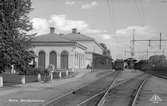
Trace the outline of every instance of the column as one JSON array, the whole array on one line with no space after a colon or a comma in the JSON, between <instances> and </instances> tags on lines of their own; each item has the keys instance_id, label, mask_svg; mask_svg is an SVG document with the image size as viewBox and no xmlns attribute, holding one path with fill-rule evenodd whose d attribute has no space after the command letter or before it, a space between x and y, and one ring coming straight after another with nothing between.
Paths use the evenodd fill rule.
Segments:
<instances>
[{"instance_id":1,"label":"column","mask_svg":"<svg viewBox=\"0 0 167 106\"><path fill-rule=\"evenodd\" d=\"M81 70L81 53L79 56L79 60L80 62L79 61L80 68Z\"/></svg>"},{"instance_id":2,"label":"column","mask_svg":"<svg viewBox=\"0 0 167 106\"><path fill-rule=\"evenodd\" d=\"M83 60L83 53L82 56L82 70L83 68L83 64L84 66L83 62L84 58Z\"/></svg>"},{"instance_id":3,"label":"column","mask_svg":"<svg viewBox=\"0 0 167 106\"><path fill-rule=\"evenodd\" d=\"M57 53L57 68L60 69L61 67L61 55L58 51Z\"/></svg>"},{"instance_id":4,"label":"column","mask_svg":"<svg viewBox=\"0 0 167 106\"><path fill-rule=\"evenodd\" d=\"M86 64L85 59L86 61L85 53L83 56L83 65L84 63L83 67L86 68Z\"/></svg>"},{"instance_id":5,"label":"column","mask_svg":"<svg viewBox=\"0 0 167 106\"><path fill-rule=\"evenodd\" d=\"M47 51L45 51L46 55L45 56L45 68L48 68L49 64L49 52Z\"/></svg>"},{"instance_id":6,"label":"column","mask_svg":"<svg viewBox=\"0 0 167 106\"><path fill-rule=\"evenodd\" d=\"M74 66L76 69L76 52L74 55Z\"/></svg>"},{"instance_id":7,"label":"column","mask_svg":"<svg viewBox=\"0 0 167 106\"><path fill-rule=\"evenodd\" d=\"M73 52L72 52L70 53L69 54L69 61L68 59L69 63L68 61L69 67L69 68L73 69L74 67L74 56L75 56Z\"/></svg>"},{"instance_id":8,"label":"column","mask_svg":"<svg viewBox=\"0 0 167 106\"><path fill-rule=\"evenodd\" d=\"M72 59L73 57L72 66L72 70L74 73L75 65L75 53L74 51L73 55Z\"/></svg>"},{"instance_id":9,"label":"column","mask_svg":"<svg viewBox=\"0 0 167 106\"><path fill-rule=\"evenodd\" d=\"M83 55L83 69L84 67L84 53Z\"/></svg>"},{"instance_id":10,"label":"column","mask_svg":"<svg viewBox=\"0 0 167 106\"><path fill-rule=\"evenodd\" d=\"M80 70L80 53L78 56L78 64Z\"/></svg>"},{"instance_id":11,"label":"column","mask_svg":"<svg viewBox=\"0 0 167 106\"><path fill-rule=\"evenodd\" d=\"M36 66L34 67L38 68L38 57L35 57ZM37 55L35 56L38 56L38 52L34 53Z\"/></svg>"},{"instance_id":12,"label":"column","mask_svg":"<svg viewBox=\"0 0 167 106\"><path fill-rule=\"evenodd\" d=\"M80 54L80 67L82 70L82 54Z\"/></svg>"},{"instance_id":13,"label":"column","mask_svg":"<svg viewBox=\"0 0 167 106\"><path fill-rule=\"evenodd\" d=\"M76 59L76 51L75 54L75 58L74 63L76 69L76 62L77 64Z\"/></svg>"},{"instance_id":14,"label":"column","mask_svg":"<svg viewBox=\"0 0 167 106\"><path fill-rule=\"evenodd\" d=\"M78 52L76 55L76 65L77 67L76 68L78 69Z\"/></svg>"}]
</instances>

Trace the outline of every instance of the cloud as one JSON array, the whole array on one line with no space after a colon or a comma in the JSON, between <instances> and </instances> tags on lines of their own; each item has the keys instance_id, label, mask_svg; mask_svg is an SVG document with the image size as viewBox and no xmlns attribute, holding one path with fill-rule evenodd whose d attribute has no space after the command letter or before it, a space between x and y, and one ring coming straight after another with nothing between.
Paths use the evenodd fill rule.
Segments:
<instances>
[{"instance_id":1,"label":"cloud","mask_svg":"<svg viewBox=\"0 0 167 106\"><path fill-rule=\"evenodd\" d=\"M133 30L137 31L141 33L141 32L145 32L145 30L149 27L145 26L143 27L141 26L129 26L126 28L116 30L116 34L120 34L123 35L124 33L124 35L128 33L133 31Z\"/></svg>"},{"instance_id":2,"label":"cloud","mask_svg":"<svg viewBox=\"0 0 167 106\"><path fill-rule=\"evenodd\" d=\"M106 33L108 31L104 30L94 29L87 28L81 32L84 32L85 34L89 33L87 34L95 34L102 33Z\"/></svg>"},{"instance_id":3,"label":"cloud","mask_svg":"<svg viewBox=\"0 0 167 106\"><path fill-rule=\"evenodd\" d=\"M84 4L80 7L83 9L87 9L97 6L97 2L96 1L92 1L92 2L88 4Z\"/></svg>"},{"instance_id":4,"label":"cloud","mask_svg":"<svg viewBox=\"0 0 167 106\"><path fill-rule=\"evenodd\" d=\"M48 19L38 18L33 18L32 21L33 26L34 30L34 31L38 32L38 34L48 33L49 32L49 28L50 26L54 26L55 27L57 32L62 32L60 33L64 32L63 33L71 32L72 27L73 28L77 28L81 33L89 34L87 33L91 34L100 33L108 32L104 30L94 29L90 28L90 27L87 22L86 22L83 20L73 20L67 19L66 15L53 15L47 20Z\"/></svg>"},{"instance_id":5,"label":"cloud","mask_svg":"<svg viewBox=\"0 0 167 106\"><path fill-rule=\"evenodd\" d=\"M107 44L107 46L111 51L111 53L113 57L117 57L119 58L124 56L124 50L130 51L130 41L132 38L132 30L135 29L135 39L157 39L160 37L158 36L157 38L157 33L154 32L154 29L148 26L129 26L125 28L119 29L113 34L107 34L109 33L105 30L95 29L91 28L89 24L86 21L82 20L72 20L67 18L66 15L52 15L49 19L41 18L33 18L31 21L33 25L33 32L38 33L38 35L49 33L49 27L53 25L56 29L56 33L70 33L72 28L77 28L79 32L80 32L94 38L99 42L103 42L103 43ZM141 45L145 45L143 46L137 46L137 43L135 43L135 50L142 51L146 50L146 48L148 44L148 42L144 42L146 43L138 43ZM130 52L127 52L127 56L128 54ZM155 48L155 46L151 47L154 48ZM152 45L154 44L152 43L151 43Z\"/></svg>"},{"instance_id":6,"label":"cloud","mask_svg":"<svg viewBox=\"0 0 167 106\"><path fill-rule=\"evenodd\" d=\"M155 32L154 34L153 31L149 26L128 26L128 27L116 30L115 34L114 36L120 46L121 44L123 48L127 48L129 49L131 39L132 41L133 33L135 38L135 39L139 40L146 39L144 40L151 39L155 36ZM137 44L141 43L141 42L136 42L135 44L139 43ZM143 43L144 43L146 42L142 42Z\"/></svg>"},{"instance_id":7,"label":"cloud","mask_svg":"<svg viewBox=\"0 0 167 106\"><path fill-rule=\"evenodd\" d=\"M65 4L68 5L74 5L76 3L73 1L66 1Z\"/></svg>"},{"instance_id":8,"label":"cloud","mask_svg":"<svg viewBox=\"0 0 167 106\"><path fill-rule=\"evenodd\" d=\"M69 31L73 28L76 28L80 30L84 29L88 27L88 25L85 21L81 20L71 20L67 19L65 15L54 15L50 17L52 18L48 21L55 24L55 26L58 30L65 31Z\"/></svg>"},{"instance_id":9,"label":"cloud","mask_svg":"<svg viewBox=\"0 0 167 106\"><path fill-rule=\"evenodd\" d=\"M36 33L40 34L47 33L49 29L48 30L49 25L47 20L43 18L34 18L31 20L33 28L33 32Z\"/></svg>"},{"instance_id":10,"label":"cloud","mask_svg":"<svg viewBox=\"0 0 167 106\"><path fill-rule=\"evenodd\" d=\"M115 39L109 34L108 34L106 30L95 29L90 27L90 26L86 21L82 20L72 20L67 18L66 15L52 15L49 19L41 18L33 18L31 21L33 25L34 32L38 33L38 35L49 33L49 28L50 26L54 26L56 29L56 33L67 33L71 32L72 27L73 28L77 28L79 32L80 32L95 39L100 42L103 42L107 44L109 48L113 49L113 46L117 45L116 44Z\"/></svg>"},{"instance_id":11,"label":"cloud","mask_svg":"<svg viewBox=\"0 0 167 106\"><path fill-rule=\"evenodd\" d=\"M100 35L102 36L104 40L110 40L111 39L111 35L105 34Z\"/></svg>"},{"instance_id":12,"label":"cloud","mask_svg":"<svg viewBox=\"0 0 167 106\"><path fill-rule=\"evenodd\" d=\"M128 27L121 29L116 30L115 36L116 35L118 37L125 37L132 38L133 30L134 32L135 38L138 39L150 39L155 36L155 31L153 31L153 29L149 26L128 26Z\"/></svg>"},{"instance_id":13,"label":"cloud","mask_svg":"<svg viewBox=\"0 0 167 106\"><path fill-rule=\"evenodd\" d=\"M130 50L131 52L130 46L131 48L131 43L130 41L132 40L133 30L134 29L135 40L146 40L159 39L159 33L157 32L156 31L153 27L149 26L145 25L147 26L128 26L128 27L116 30L114 37L117 43L115 44L117 44L117 48L115 48L116 52L114 50L113 53L116 53L114 54L120 53L120 55L124 56L124 53L123 53L126 48L127 51L126 55L129 56L130 56ZM151 46L149 47L148 46L149 42L144 41L140 42L142 41L138 42L135 42L135 52L136 50L135 55L136 57L142 59L140 58L146 57L146 52L148 48L149 48L149 51L157 51L155 52L160 53L159 46L159 42L151 42ZM154 53L149 53L149 55L154 55ZM162 37L165 38L165 36Z\"/></svg>"},{"instance_id":14,"label":"cloud","mask_svg":"<svg viewBox=\"0 0 167 106\"><path fill-rule=\"evenodd\" d=\"M113 36L107 33L98 33L90 35L92 37L96 39L97 41L102 42L108 42L112 43L115 42L115 38L113 38Z\"/></svg>"}]
</instances>

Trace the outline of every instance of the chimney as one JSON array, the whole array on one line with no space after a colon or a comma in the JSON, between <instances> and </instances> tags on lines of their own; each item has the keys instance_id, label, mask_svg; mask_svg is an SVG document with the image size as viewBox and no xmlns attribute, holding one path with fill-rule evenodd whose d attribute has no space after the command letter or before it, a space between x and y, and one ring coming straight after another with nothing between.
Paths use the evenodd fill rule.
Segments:
<instances>
[{"instance_id":1,"label":"chimney","mask_svg":"<svg viewBox=\"0 0 167 106\"><path fill-rule=\"evenodd\" d=\"M55 33L55 27L50 27L50 32L51 34Z\"/></svg>"},{"instance_id":2,"label":"chimney","mask_svg":"<svg viewBox=\"0 0 167 106\"><path fill-rule=\"evenodd\" d=\"M72 33L77 33L77 29L75 28L73 28L72 31Z\"/></svg>"}]
</instances>

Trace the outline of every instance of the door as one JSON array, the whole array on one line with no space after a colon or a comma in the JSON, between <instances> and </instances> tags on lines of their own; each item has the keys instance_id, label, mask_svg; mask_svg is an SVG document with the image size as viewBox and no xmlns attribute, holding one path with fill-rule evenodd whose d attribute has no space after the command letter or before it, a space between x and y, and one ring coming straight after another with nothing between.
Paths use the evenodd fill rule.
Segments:
<instances>
[{"instance_id":1,"label":"door","mask_svg":"<svg viewBox=\"0 0 167 106\"><path fill-rule=\"evenodd\" d=\"M56 52L52 51L51 53L50 51L50 60L49 58L50 62L49 63L54 65L56 70L57 66L57 56Z\"/></svg>"},{"instance_id":2,"label":"door","mask_svg":"<svg viewBox=\"0 0 167 106\"><path fill-rule=\"evenodd\" d=\"M38 62L38 68L43 69L45 69L45 52L44 51L40 51L39 53Z\"/></svg>"},{"instance_id":3,"label":"door","mask_svg":"<svg viewBox=\"0 0 167 106\"><path fill-rule=\"evenodd\" d=\"M68 52L67 51L63 51L61 54L61 68L64 69L68 69Z\"/></svg>"}]
</instances>

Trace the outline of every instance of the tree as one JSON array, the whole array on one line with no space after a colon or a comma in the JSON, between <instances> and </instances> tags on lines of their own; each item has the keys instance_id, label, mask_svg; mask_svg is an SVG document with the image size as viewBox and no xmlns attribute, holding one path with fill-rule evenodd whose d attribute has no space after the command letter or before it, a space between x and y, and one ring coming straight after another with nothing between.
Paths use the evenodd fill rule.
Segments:
<instances>
[{"instance_id":1,"label":"tree","mask_svg":"<svg viewBox=\"0 0 167 106\"><path fill-rule=\"evenodd\" d=\"M104 48L102 49L107 49L107 48L106 44L102 43L99 44Z\"/></svg>"},{"instance_id":2,"label":"tree","mask_svg":"<svg viewBox=\"0 0 167 106\"><path fill-rule=\"evenodd\" d=\"M35 34L28 34L28 32L32 30L32 25L29 20L28 13L32 10L31 5L32 4L31 0L0 0L0 69L1 71L5 71L6 68L10 68L11 65L14 64L16 68L23 72L26 72L27 69L29 69L29 63L33 57L33 55L30 51L29 53L29 49L31 46L30 42L34 35Z\"/></svg>"},{"instance_id":3,"label":"tree","mask_svg":"<svg viewBox=\"0 0 167 106\"><path fill-rule=\"evenodd\" d=\"M102 43L99 44L102 46L103 50L103 55L105 56L109 56L110 57L111 56L111 52L110 51L107 47L106 44Z\"/></svg>"},{"instance_id":4,"label":"tree","mask_svg":"<svg viewBox=\"0 0 167 106\"><path fill-rule=\"evenodd\" d=\"M107 51L107 56L109 56L110 58L111 54L111 53L109 49L107 49L106 53Z\"/></svg>"}]
</instances>

